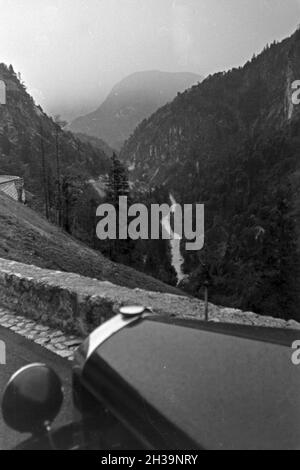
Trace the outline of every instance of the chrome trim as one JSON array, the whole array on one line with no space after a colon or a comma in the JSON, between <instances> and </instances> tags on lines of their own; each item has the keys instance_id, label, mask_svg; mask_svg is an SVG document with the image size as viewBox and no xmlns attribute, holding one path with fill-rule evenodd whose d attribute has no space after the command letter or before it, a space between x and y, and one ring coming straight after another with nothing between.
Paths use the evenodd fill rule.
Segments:
<instances>
[{"instance_id":1,"label":"chrome trim","mask_svg":"<svg viewBox=\"0 0 300 470\"><path fill-rule=\"evenodd\" d=\"M88 360L98 347L106 341L113 335L132 323L140 319L141 315L126 317L120 314L108 321L99 328L92 333L89 338L89 345L86 360Z\"/></svg>"},{"instance_id":2,"label":"chrome trim","mask_svg":"<svg viewBox=\"0 0 300 470\"><path fill-rule=\"evenodd\" d=\"M20 375L27 370L33 368L39 367L43 367L47 368L47 365L43 363L32 363L21 368L14 373L9 380L6 385L5 389Z\"/></svg>"}]
</instances>

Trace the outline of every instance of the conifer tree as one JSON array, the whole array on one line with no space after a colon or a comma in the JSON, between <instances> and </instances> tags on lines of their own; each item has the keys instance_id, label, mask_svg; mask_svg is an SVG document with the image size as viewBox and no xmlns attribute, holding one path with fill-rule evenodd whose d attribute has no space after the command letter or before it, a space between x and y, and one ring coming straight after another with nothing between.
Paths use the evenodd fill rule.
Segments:
<instances>
[{"instance_id":1,"label":"conifer tree","mask_svg":"<svg viewBox=\"0 0 300 470\"><path fill-rule=\"evenodd\" d=\"M117 216L119 219L119 198L122 196L129 196L129 184L127 172L125 168L117 157L115 152L112 157L112 162L111 169L108 176L106 184L107 188L107 195L106 202L111 204L115 207ZM112 240L108 242L108 250L105 246L105 251L109 253L110 258L116 261L121 261L126 262L127 257L126 257L132 248L130 240ZM117 231L118 229L118 223L117 225Z\"/></svg>"},{"instance_id":2,"label":"conifer tree","mask_svg":"<svg viewBox=\"0 0 300 470\"><path fill-rule=\"evenodd\" d=\"M129 185L127 172L125 168L117 157L115 152L112 157L112 164L110 172L108 176L107 183L107 192L108 196L107 197L108 201L115 205L115 207L118 207L119 196L129 196Z\"/></svg>"}]
</instances>

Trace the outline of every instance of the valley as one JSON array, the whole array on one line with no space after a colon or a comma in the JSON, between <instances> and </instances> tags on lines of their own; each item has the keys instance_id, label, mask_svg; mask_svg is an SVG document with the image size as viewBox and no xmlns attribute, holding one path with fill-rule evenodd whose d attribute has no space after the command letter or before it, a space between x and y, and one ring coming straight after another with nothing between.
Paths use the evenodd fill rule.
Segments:
<instances>
[{"instance_id":1,"label":"valley","mask_svg":"<svg viewBox=\"0 0 300 470\"><path fill-rule=\"evenodd\" d=\"M188 277L181 284L196 295L204 296L203 281L208 282L211 299L217 303L255 311L261 314L270 314L276 310L278 316L299 317L299 248L300 244L299 193L299 107L293 103L297 93L294 87L300 72L300 33L298 29L292 36L279 43L273 43L241 67L210 76L201 83L182 93L171 103L163 107L140 125L121 150L120 159L130 170L130 179L138 185L164 188L166 201L170 191L180 204L202 202L205 206L205 248L197 253L189 253L183 250L184 263L183 268ZM275 263L276 257L281 257L281 263Z\"/></svg>"},{"instance_id":2,"label":"valley","mask_svg":"<svg viewBox=\"0 0 300 470\"><path fill-rule=\"evenodd\" d=\"M0 166L2 174L16 174L24 178L30 207L45 215L49 221L104 257L158 279L173 289L177 285L190 295L204 298L204 286L208 286L210 300L218 304L287 319L299 317L299 297L298 293L300 232L299 211L299 163L297 157L300 147L298 135L300 114L296 103L299 91L295 86L300 73L300 34L298 29L292 36L279 43L268 45L263 52L241 67L209 76L204 80L194 74L168 74L157 72L145 72L132 75L114 87L106 102L93 114L77 120L67 128L45 114L34 102L12 68L0 65L0 77L7 83L7 106L0 109L2 126L0 130ZM121 195L128 196L131 204L142 204L150 211L153 204L205 205L205 244L190 252L185 246L192 241L187 235L170 240L137 237L133 240L99 240L95 233L100 219L96 217L97 207L103 202L115 204ZM190 214L190 225L198 226L195 214ZM164 230L171 231L167 221L163 220ZM281 263L274 263L280 255Z\"/></svg>"},{"instance_id":3,"label":"valley","mask_svg":"<svg viewBox=\"0 0 300 470\"><path fill-rule=\"evenodd\" d=\"M300 340L300 0L42 0L0 1L0 450L94 450L101 464L122 464L151 463L196 463L202 450L288 450L300 448ZM200 453L198 458L191 458L190 448ZM168 452L180 457L167 459Z\"/></svg>"},{"instance_id":4,"label":"valley","mask_svg":"<svg viewBox=\"0 0 300 470\"><path fill-rule=\"evenodd\" d=\"M198 82L202 82L202 77L198 75L190 73L171 73L156 71L147 71L134 74L126 78L116 85L102 105L94 112L86 116L80 117L72 122L69 127L70 131L83 133L96 138L101 138L105 141L114 149L119 151L125 142L130 136L138 125L145 119L149 117L159 108L175 98L177 93L181 92Z\"/></svg>"}]
</instances>

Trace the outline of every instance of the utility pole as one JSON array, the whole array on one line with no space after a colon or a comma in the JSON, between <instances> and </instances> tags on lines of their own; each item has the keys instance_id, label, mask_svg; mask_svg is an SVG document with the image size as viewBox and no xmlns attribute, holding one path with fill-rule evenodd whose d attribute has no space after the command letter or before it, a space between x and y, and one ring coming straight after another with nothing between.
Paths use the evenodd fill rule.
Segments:
<instances>
[{"instance_id":1,"label":"utility pole","mask_svg":"<svg viewBox=\"0 0 300 470\"><path fill-rule=\"evenodd\" d=\"M56 127L55 133L56 155L56 165L57 179L58 201L58 225L62 227L62 192L61 171L60 158L59 137L59 133L63 127L67 126L67 122L61 119L60 115L56 115L54 119L54 120Z\"/></svg>"},{"instance_id":2,"label":"utility pole","mask_svg":"<svg viewBox=\"0 0 300 470\"><path fill-rule=\"evenodd\" d=\"M209 314L208 297L208 283L207 280L204 284L205 290L205 321L208 322L209 320Z\"/></svg>"},{"instance_id":3,"label":"utility pole","mask_svg":"<svg viewBox=\"0 0 300 470\"><path fill-rule=\"evenodd\" d=\"M208 322L209 320L209 287L211 282L211 278L209 270L207 263L200 260L200 263L202 267L201 282L202 280L201 285L204 286L204 311L205 309L204 315L205 321Z\"/></svg>"}]
</instances>

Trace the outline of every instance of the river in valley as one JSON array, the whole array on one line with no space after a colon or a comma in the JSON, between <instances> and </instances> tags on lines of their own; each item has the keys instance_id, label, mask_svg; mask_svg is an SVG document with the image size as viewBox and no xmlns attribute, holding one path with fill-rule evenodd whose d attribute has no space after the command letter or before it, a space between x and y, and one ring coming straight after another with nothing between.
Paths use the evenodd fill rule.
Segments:
<instances>
[{"instance_id":1,"label":"river in valley","mask_svg":"<svg viewBox=\"0 0 300 470\"><path fill-rule=\"evenodd\" d=\"M162 224L166 232L171 234L170 244L171 254L171 263L176 272L177 280L177 284L179 284L188 276L184 274L183 269L184 259L181 253L181 239L180 235L174 233L171 227L170 222L170 216L163 219ZM171 213L175 214L177 202L172 194L170 194L170 200L172 207Z\"/></svg>"}]
</instances>

